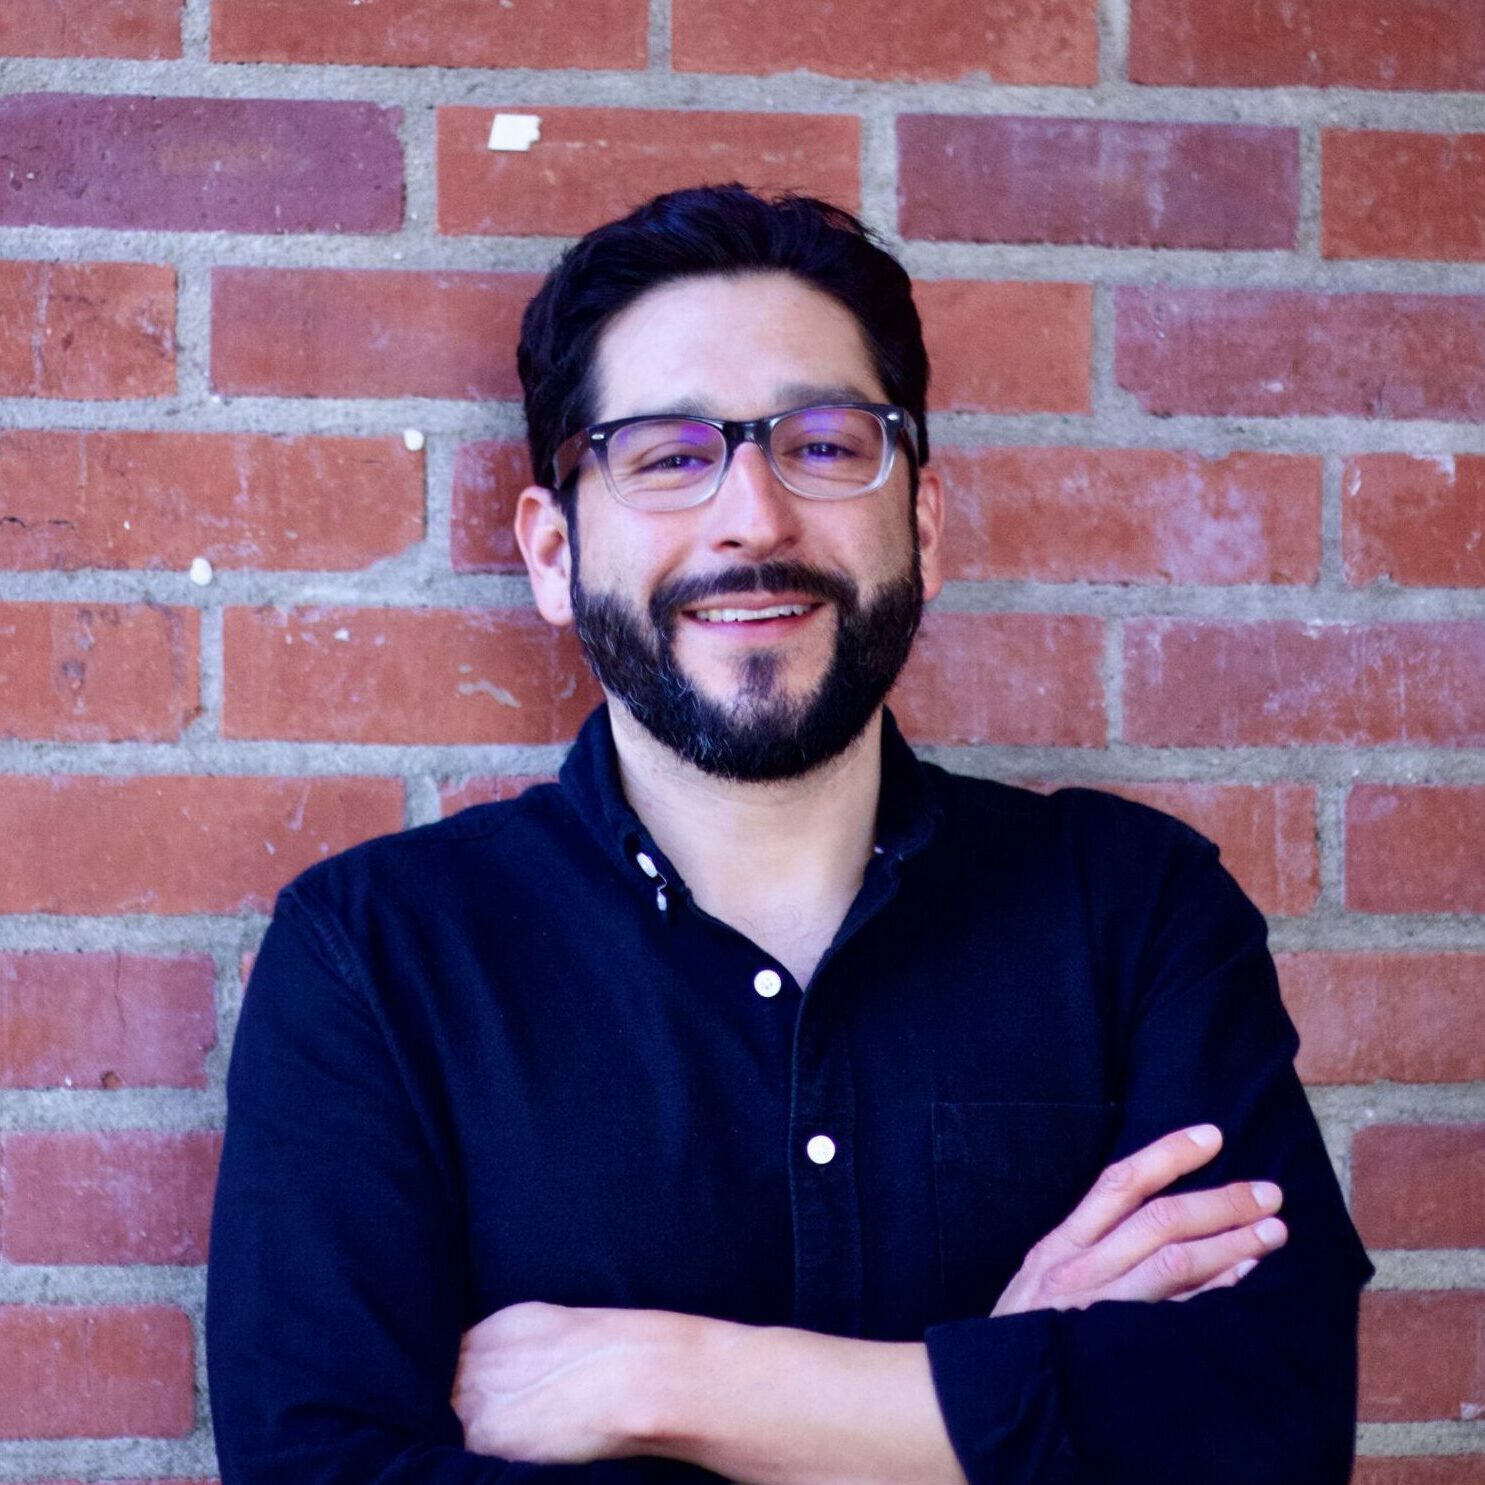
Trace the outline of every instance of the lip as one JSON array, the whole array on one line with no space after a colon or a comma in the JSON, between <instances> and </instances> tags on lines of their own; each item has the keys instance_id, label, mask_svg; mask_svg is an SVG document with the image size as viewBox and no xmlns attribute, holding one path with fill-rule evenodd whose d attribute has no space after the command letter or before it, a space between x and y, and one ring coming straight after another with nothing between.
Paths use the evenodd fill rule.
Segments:
<instances>
[{"instance_id":1,"label":"lip","mask_svg":"<svg viewBox=\"0 0 1485 1485\"><path fill-rule=\"evenodd\" d=\"M827 604L823 600L802 595L763 595L749 594L720 595L682 609L680 614L692 626L720 636L740 637L755 636L759 638L776 637L807 623ZM720 623L698 617L703 610L730 609L754 612L784 605L805 607L806 612L738 623Z\"/></svg>"},{"instance_id":2,"label":"lip","mask_svg":"<svg viewBox=\"0 0 1485 1485\"><path fill-rule=\"evenodd\" d=\"M823 606L824 600L817 597L798 593L764 594L747 592L743 593L716 595L686 606L680 611L687 617L694 617L701 611L717 609L737 609L752 612L779 606L802 606L812 610Z\"/></svg>"}]
</instances>

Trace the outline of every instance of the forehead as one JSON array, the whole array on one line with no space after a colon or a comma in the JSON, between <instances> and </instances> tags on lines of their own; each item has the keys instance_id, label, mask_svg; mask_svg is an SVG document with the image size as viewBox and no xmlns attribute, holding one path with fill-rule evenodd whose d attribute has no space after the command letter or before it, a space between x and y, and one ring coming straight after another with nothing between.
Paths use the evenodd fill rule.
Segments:
<instances>
[{"instance_id":1,"label":"forehead","mask_svg":"<svg viewBox=\"0 0 1485 1485\"><path fill-rule=\"evenodd\" d=\"M647 292L617 315L600 337L595 364L595 421L682 407L720 417L743 419L764 415L809 398L799 394L816 387L835 399L852 392L851 400L886 401L862 332L852 313L824 292L782 271L732 276L713 275L669 282Z\"/></svg>"}]
</instances>

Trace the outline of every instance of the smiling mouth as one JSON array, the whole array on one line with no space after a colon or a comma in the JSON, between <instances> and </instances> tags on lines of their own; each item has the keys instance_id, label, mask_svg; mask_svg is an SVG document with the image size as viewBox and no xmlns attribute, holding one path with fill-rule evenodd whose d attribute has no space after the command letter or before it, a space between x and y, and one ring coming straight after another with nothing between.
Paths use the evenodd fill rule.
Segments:
<instances>
[{"instance_id":1,"label":"smiling mouth","mask_svg":"<svg viewBox=\"0 0 1485 1485\"><path fill-rule=\"evenodd\" d=\"M783 603L764 607L752 608L721 605L688 610L686 616L708 624L743 624L804 616L821 605L814 603Z\"/></svg>"}]
</instances>

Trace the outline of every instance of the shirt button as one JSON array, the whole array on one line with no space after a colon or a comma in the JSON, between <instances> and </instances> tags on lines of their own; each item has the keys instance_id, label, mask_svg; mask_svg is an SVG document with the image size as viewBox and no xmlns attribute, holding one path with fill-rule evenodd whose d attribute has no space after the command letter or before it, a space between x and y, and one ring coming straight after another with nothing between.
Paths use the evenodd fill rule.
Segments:
<instances>
[{"instance_id":1,"label":"shirt button","mask_svg":"<svg viewBox=\"0 0 1485 1485\"><path fill-rule=\"evenodd\" d=\"M806 1152L810 1160L818 1165L824 1165L832 1161L836 1153L836 1144L828 1135L818 1134L810 1138L806 1146Z\"/></svg>"},{"instance_id":2,"label":"shirt button","mask_svg":"<svg viewBox=\"0 0 1485 1485\"><path fill-rule=\"evenodd\" d=\"M758 994L765 998L771 998L777 995L782 987L782 978L774 969L766 968L756 974L753 981L753 987Z\"/></svg>"}]
</instances>

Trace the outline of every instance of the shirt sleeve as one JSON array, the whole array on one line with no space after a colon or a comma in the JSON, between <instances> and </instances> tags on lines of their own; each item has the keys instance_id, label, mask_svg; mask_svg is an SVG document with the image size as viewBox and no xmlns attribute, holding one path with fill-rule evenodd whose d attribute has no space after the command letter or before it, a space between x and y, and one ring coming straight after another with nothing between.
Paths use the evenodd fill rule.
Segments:
<instances>
[{"instance_id":1,"label":"shirt sleeve","mask_svg":"<svg viewBox=\"0 0 1485 1485\"><path fill-rule=\"evenodd\" d=\"M288 889L281 898L256 960L234 1043L227 1088L228 1117L212 1226L206 1316L209 1384L222 1485L492 1485L541 1476L542 1484L589 1479L583 1470L509 1463L467 1452L449 1400L465 1316L463 1232L453 1182L442 1167L427 1118L409 1091L367 992L355 984L347 949Z\"/></svg>"},{"instance_id":2,"label":"shirt sleeve","mask_svg":"<svg viewBox=\"0 0 1485 1485\"><path fill-rule=\"evenodd\" d=\"M1350 1477L1356 1409L1356 1338L1359 1292L1373 1271L1346 1212L1320 1133L1292 1064L1299 1040L1281 1002L1263 918L1220 864L1212 844L1189 832L1191 844L1170 876L1138 966L1114 1159L1172 1130L1207 1120L1222 1128L1225 1143L1217 1158L1171 1189L1204 1189L1236 1180L1270 1179L1281 1185L1289 1240L1237 1285L1177 1303L1100 1302L1087 1308L955 1321L928 1329L925 1337L937 1393L953 1446L971 1485L1189 1485L1251 1485L1343 1485Z\"/></svg>"}]
</instances>

